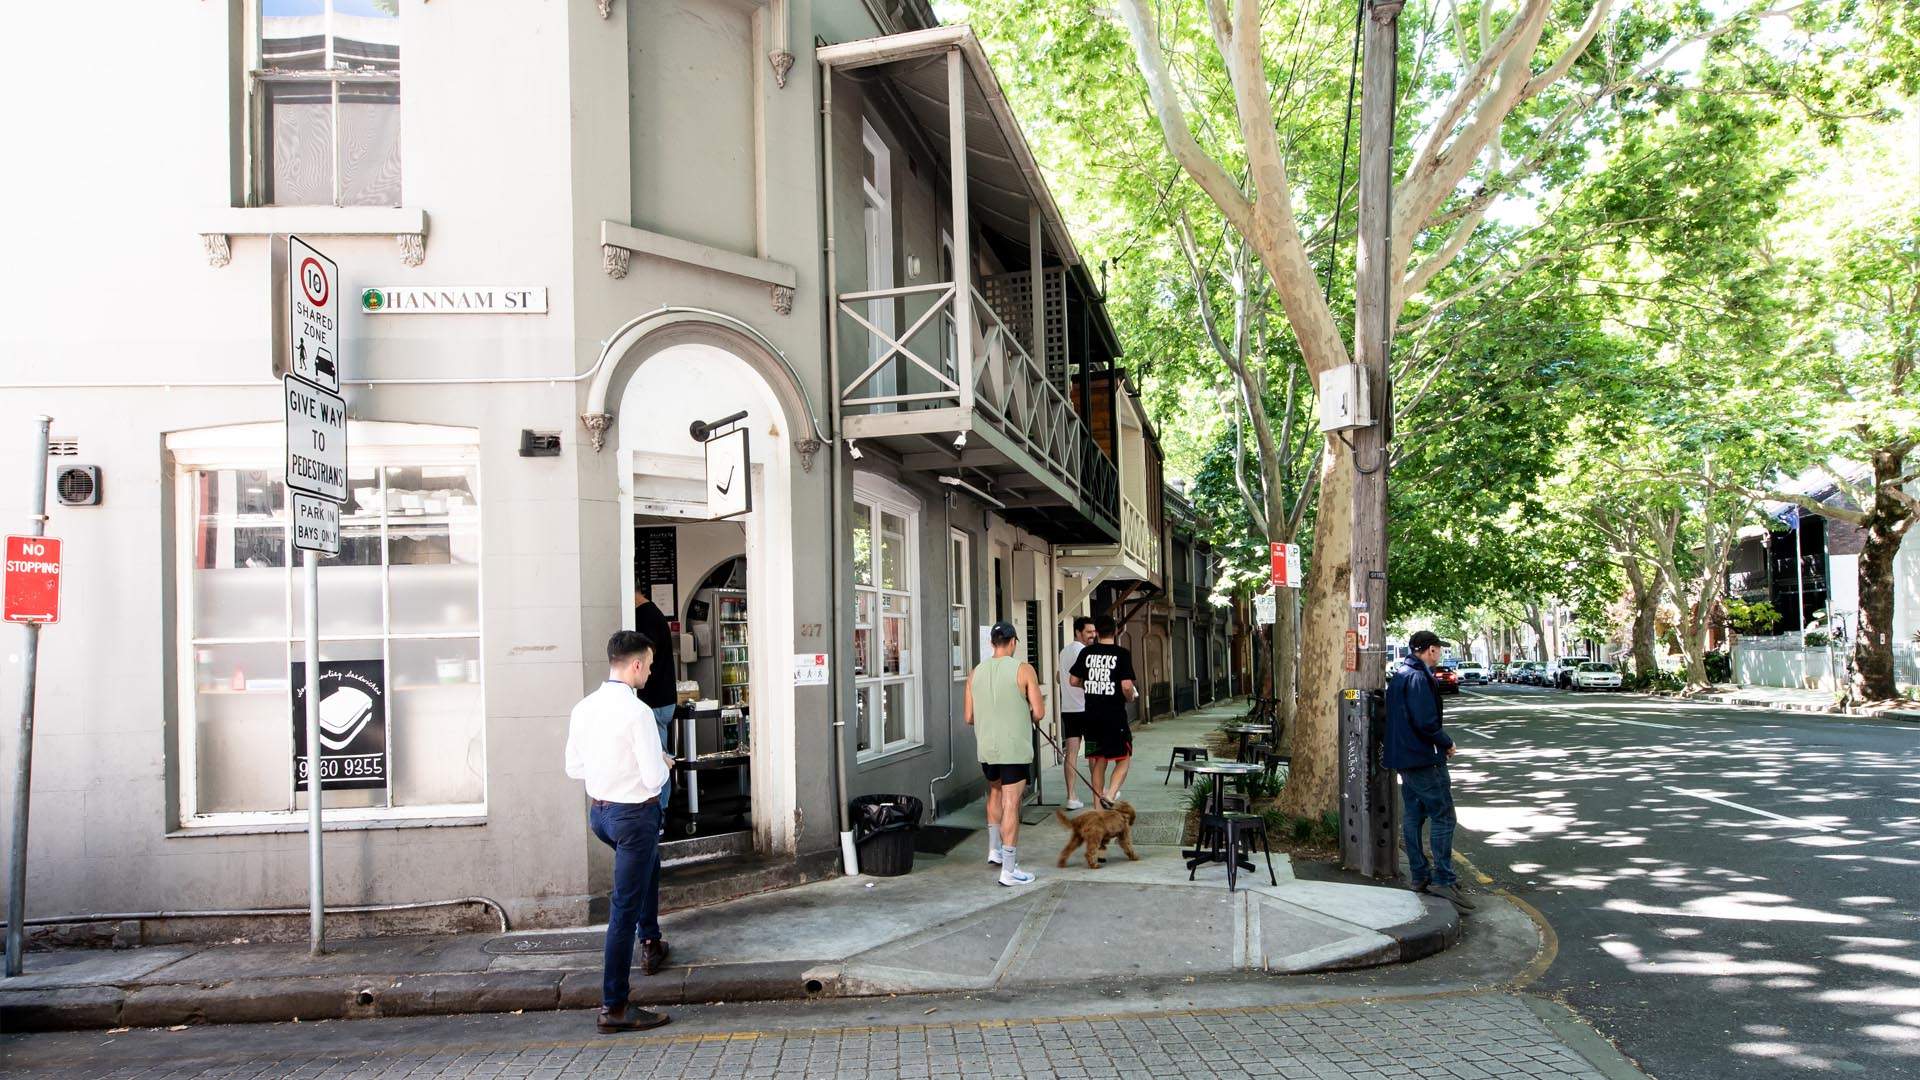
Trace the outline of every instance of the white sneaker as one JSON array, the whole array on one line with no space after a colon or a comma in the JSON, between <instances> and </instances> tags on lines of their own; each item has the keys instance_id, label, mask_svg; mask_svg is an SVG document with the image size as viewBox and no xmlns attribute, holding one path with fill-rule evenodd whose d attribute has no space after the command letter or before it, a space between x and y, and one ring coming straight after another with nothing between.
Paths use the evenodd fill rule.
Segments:
<instances>
[{"instance_id":1,"label":"white sneaker","mask_svg":"<svg viewBox=\"0 0 1920 1080\"><path fill-rule=\"evenodd\" d=\"M1065 802L1065 810L1075 811L1083 809L1085 804L1080 800L1076 798L1071 798Z\"/></svg>"},{"instance_id":2,"label":"white sneaker","mask_svg":"<svg viewBox=\"0 0 1920 1080\"><path fill-rule=\"evenodd\" d=\"M999 885L1012 887L1031 884L1035 879L1031 873L1021 870L1016 867L1003 867L999 880Z\"/></svg>"},{"instance_id":3,"label":"white sneaker","mask_svg":"<svg viewBox=\"0 0 1920 1080\"><path fill-rule=\"evenodd\" d=\"M1002 858L997 848L990 852L987 861L991 865L1002 865Z\"/></svg>"}]
</instances>

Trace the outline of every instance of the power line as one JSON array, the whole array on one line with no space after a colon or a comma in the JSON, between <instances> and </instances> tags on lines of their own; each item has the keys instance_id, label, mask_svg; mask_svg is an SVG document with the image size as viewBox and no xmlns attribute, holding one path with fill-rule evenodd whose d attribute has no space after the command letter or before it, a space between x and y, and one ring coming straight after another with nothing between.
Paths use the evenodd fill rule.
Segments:
<instances>
[{"instance_id":1,"label":"power line","mask_svg":"<svg viewBox=\"0 0 1920 1080\"><path fill-rule=\"evenodd\" d=\"M1323 298L1330 304L1332 279L1337 260L1339 229L1344 206L1345 182L1353 124L1355 89L1360 58L1361 35L1364 18L1365 4L1363 0L1356 5L1356 17L1351 54L1349 82L1347 95L1339 178L1336 190L1336 202L1332 222L1327 263L1324 277Z\"/></svg>"}]
</instances>

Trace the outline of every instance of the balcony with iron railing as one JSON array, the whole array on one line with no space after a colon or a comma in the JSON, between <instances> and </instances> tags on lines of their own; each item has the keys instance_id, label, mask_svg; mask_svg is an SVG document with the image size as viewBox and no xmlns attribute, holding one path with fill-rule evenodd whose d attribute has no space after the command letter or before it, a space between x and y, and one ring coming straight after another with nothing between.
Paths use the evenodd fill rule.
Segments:
<instances>
[{"instance_id":1,"label":"balcony with iron railing","mask_svg":"<svg viewBox=\"0 0 1920 1080\"><path fill-rule=\"evenodd\" d=\"M1114 463L1099 447L1067 398L975 286L963 296L953 281L841 293L836 307L851 330L840 334L841 368L850 372L840 400L843 433L849 441L885 444L910 468L961 472L980 477L988 490L1012 512L1052 526L1062 541L1124 541L1123 510ZM1131 507L1136 531L1152 532L1142 512ZM891 331L892 316L904 312L904 331Z\"/></svg>"},{"instance_id":2,"label":"balcony with iron railing","mask_svg":"<svg viewBox=\"0 0 1920 1080\"><path fill-rule=\"evenodd\" d=\"M860 249L828 235L828 279L846 290L833 295L831 327L839 433L853 448L880 447L906 471L928 471L981 493L1011 521L1057 544L1114 544L1123 532L1118 470L1067 397L1069 375L1095 345L1067 329L1105 323L1072 237L978 39L962 24L819 45L813 53L821 69L824 208L830 229L838 227L836 198L868 199L866 259L839 255ZM949 224L936 245L928 223L914 240L890 195L868 192L866 174L844 176L834 124L865 121L834 104L836 89L860 101L883 96L897 108L898 153L919 164L937 204L926 209ZM920 274L911 255L899 261L890 248L897 230L910 251L938 252L936 282L897 285L889 270ZM1109 327L1099 348L1117 354Z\"/></svg>"}]
</instances>

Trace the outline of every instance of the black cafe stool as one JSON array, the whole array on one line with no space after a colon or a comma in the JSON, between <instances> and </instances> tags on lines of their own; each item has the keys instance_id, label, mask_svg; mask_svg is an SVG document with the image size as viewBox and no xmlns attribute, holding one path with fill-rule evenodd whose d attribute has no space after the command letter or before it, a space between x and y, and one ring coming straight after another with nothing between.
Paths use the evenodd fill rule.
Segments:
<instances>
[{"instance_id":1,"label":"black cafe stool","mask_svg":"<svg viewBox=\"0 0 1920 1080\"><path fill-rule=\"evenodd\" d=\"M1207 748L1200 746L1174 746L1170 755L1167 776L1163 781L1163 787L1169 782L1175 767L1175 760L1190 762L1209 760L1210 756ZM1189 771L1183 778L1183 788L1191 788L1193 774Z\"/></svg>"},{"instance_id":2,"label":"black cafe stool","mask_svg":"<svg viewBox=\"0 0 1920 1080\"><path fill-rule=\"evenodd\" d=\"M1223 814L1202 816L1198 846L1210 849L1215 861L1224 861L1227 866L1227 877L1230 893L1237 890L1237 871L1242 868L1252 871L1258 869L1248 856L1256 838L1265 857L1271 885L1277 886L1277 879L1272 865L1270 844L1263 815L1229 812ZM1198 863L1208 860L1196 860L1190 864L1189 881L1193 880Z\"/></svg>"}]
</instances>

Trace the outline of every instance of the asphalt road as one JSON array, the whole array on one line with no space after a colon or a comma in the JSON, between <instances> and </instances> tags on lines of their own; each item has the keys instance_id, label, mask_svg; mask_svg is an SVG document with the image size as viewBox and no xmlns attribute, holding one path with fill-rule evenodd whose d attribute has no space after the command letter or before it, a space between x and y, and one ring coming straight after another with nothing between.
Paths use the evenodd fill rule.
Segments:
<instances>
[{"instance_id":1,"label":"asphalt road","mask_svg":"<svg viewBox=\"0 0 1920 1080\"><path fill-rule=\"evenodd\" d=\"M1542 911L1558 935L1559 955L1535 987L1564 1000L1659 1080L1795 1077L1817 1074L1920 1078L1920 778L1920 725L1767 712L1612 694L1496 686L1470 689L1448 702L1446 721L1460 748L1452 771L1461 827L1456 847L1496 883Z\"/></svg>"}]
</instances>

